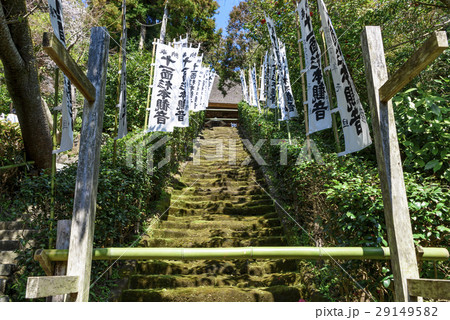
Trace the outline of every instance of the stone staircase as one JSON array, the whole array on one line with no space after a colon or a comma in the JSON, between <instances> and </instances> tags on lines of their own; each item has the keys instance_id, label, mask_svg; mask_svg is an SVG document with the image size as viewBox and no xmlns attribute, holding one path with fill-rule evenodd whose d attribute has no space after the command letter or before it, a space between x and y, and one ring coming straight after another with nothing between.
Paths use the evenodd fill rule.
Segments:
<instances>
[{"instance_id":1,"label":"stone staircase","mask_svg":"<svg viewBox=\"0 0 450 320\"><path fill-rule=\"evenodd\" d=\"M9 222L0 222L0 302L5 302L9 301L9 297L5 294L6 290L6 286L16 268L16 259L18 255L15 251L21 247L19 239L23 238L33 232L32 230L27 230L23 222L19 221L11 221Z\"/></svg>"},{"instance_id":2,"label":"stone staircase","mask_svg":"<svg viewBox=\"0 0 450 320\"><path fill-rule=\"evenodd\" d=\"M258 246L285 246L286 242L273 202L260 186L262 182L256 170L250 166L241 166L242 161L248 156L240 139L237 129L228 127L216 127L203 130L200 144L201 164L187 163L181 180L186 186L180 190L174 190L171 196L171 208L159 225L142 238L141 245L149 247L235 247ZM296 261L279 259L277 260L231 260L227 261L209 260L179 261L144 261L138 262L134 273L129 276L128 288L122 291L122 301L300 301L303 287L298 273ZM210 157L215 154L218 141L211 143L211 139L223 139L224 148L223 159ZM236 156L236 165L230 165L228 157L230 149ZM236 139L236 143L229 143L229 139Z\"/></svg>"}]
</instances>

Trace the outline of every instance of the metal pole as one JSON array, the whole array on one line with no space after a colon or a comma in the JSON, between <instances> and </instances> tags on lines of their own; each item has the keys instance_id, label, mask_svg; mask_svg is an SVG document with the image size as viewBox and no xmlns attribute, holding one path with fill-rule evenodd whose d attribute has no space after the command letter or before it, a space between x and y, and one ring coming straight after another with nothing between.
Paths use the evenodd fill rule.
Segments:
<instances>
[{"instance_id":1,"label":"metal pole","mask_svg":"<svg viewBox=\"0 0 450 320\"><path fill-rule=\"evenodd\" d=\"M121 248L97 248L93 250L92 260L143 260L156 259L179 260L197 260L212 259L221 260L244 259L292 259L325 260L331 259L348 260L359 259L390 260L390 249L387 247L248 247L226 248ZM424 254L420 259L424 261L444 261L449 259L449 251L445 248L423 248ZM50 261L66 261L68 256L68 250L49 249L44 251ZM40 254L43 250L38 250L35 254Z\"/></svg>"}]
</instances>

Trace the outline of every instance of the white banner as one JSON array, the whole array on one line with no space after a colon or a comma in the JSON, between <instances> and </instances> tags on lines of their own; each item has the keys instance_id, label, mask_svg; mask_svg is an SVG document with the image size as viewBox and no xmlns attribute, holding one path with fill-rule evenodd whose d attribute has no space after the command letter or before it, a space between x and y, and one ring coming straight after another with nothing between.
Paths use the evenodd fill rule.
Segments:
<instances>
[{"instance_id":1,"label":"white banner","mask_svg":"<svg viewBox=\"0 0 450 320\"><path fill-rule=\"evenodd\" d=\"M267 52L266 52L263 65L261 67L260 86L260 95L259 100L261 101L265 101L266 99L266 79L267 61Z\"/></svg>"},{"instance_id":2,"label":"white banner","mask_svg":"<svg viewBox=\"0 0 450 320\"><path fill-rule=\"evenodd\" d=\"M269 75L268 80L268 90L267 107L272 109L277 107L277 82L276 63L272 51L269 51L268 60Z\"/></svg>"},{"instance_id":3,"label":"white banner","mask_svg":"<svg viewBox=\"0 0 450 320\"><path fill-rule=\"evenodd\" d=\"M190 80L191 72L193 68L194 64L197 60L198 48L193 48L181 47L182 57L182 82L179 88L178 98L176 106L176 110L174 122L174 127L189 127L189 106Z\"/></svg>"},{"instance_id":4,"label":"white banner","mask_svg":"<svg viewBox=\"0 0 450 320\"><path fill-rule=\"evenodd\" d=\"M206 110L207 106L207 100L206 93L208 89L209 82L209 78L211 71L209 68L205 67L203 69L203 76L200 88L199 95L199 102L200 110Z\"/></svg>"},{"instance_id":5,"label":"white banner","mask_svg":"<svg viewBox=\"0 0 450 320\"><path fill-rule=\"evenodd\" d=\"M119 103L117 107L119 108L119 117L118 135L115 139L120 139L127 135L127 121L126 114L127 116L126 87L126 44L127 40L126 17L126 0L123 0L122 7L123 12L122 31L121 47L122 55L122 64L120 74L120 88Z\"/></svg>"},{"instance_id":6,"label":"white banner","mask_svg":"<svg viewBox=\"0 0 450 320\"><path fill-rule=\"evenodd\" d=\"M256 71L256 67L254 66L251 70L251 75L253 90L252 89L253 97L253 101L258 108L259 112L261 112L260 105L258 100L257 89L257 84Z\"/></svg>"},{"instance_id":7,"label":"white banner","mask_svg":"<svg viewBox=\"0 0 450 320\"><path fill-rule=\"evenodd\" d=\"M198 98L196 99L197 89L201 78L200 79L201 75L200 73L202 70L202 56L194 59L194 62L193 67L191 71L190 84L190 105L189 110L196 112L201 111L196 103L196 100L198 101Z\"/></svg>"},{"instance_id":8,"label":"white banner","mask_svg":"<svg viewBox=\"0 0 450 320\"><path fill-rule=\"evenodd\" d=\"M216 76L216 73L212 71L209 74L207 88L205 92L206 94L206 98L205 100L206 104L205 109L208 107L210 95L212 91L213 84Z\"/></svg>"},{"instance_id":9,"label":"white banner","mask_svg":"<svg viewBox=\"0 0 450 320\"><path fill-rule=\"evenodd\" d=\"M331 128L332 124L331 112L329 103L329 99L324 80L321 64L321 52L316 40L311 20L310 11L307 0L302 0L299 4L297 10L299 14L305 60L307 84L308 108L308 114L309 134L326 129Z\"/></svg>"},{"instance_id":10,"label":"white banner","mask_svg":"<svg viewBox=\"0 0 450 320\"><path fill-rule=\"evenodd\" d=\"M184 38L179 39L181 40L176 41L173 43L175 48L180 48L178 47L187 48L188 46L188 37Z\"/></svg>"},{"instance_id":11,"label":"white banner","mask_svg":"<svg viewBox=\"0 0 450 320\"><path fill-rule=\"evenodd\" d=\"M365 114L355 87L342 53L337 37L324 3L323 0L319 0L319 9L322 25L324 31L329 54L331 71L338 103L338 108L341 118L345 141L345 151L337 155L340 156L358 151L368 146L372 143L368 126Z\"/></svg>"},{"instance_id":12,"label":"white banner","mask_svg":"<svg viewBox=\"0 0 450 320\"><path fill-rule=\"evenodd\" d=\"M161 131L168 132L172 132L174 127L175 119L178 117L175 115L178 98L178 93L182 80L182 53L180 49L176 49L170 46L158 42L156 50L155 72L150 110L149 123L147 132Z\"/></svg>"},{"instance_id":13,"label":"white banner","mask_svg":"<svg viewBox=\"0 0 450 320\"><path fill-rule=\"evenodd\" d=\"M60 149L52 151L54 153L58 153L70 150L73 146L73 128L72 107L71 84L70 80L64 75L64 90L61 108L62 118L62 132ZM51 22L55 35L65 47L66 45L65 40L63 15L61 1L59 0L48 0Z\"/></svg>"},{"instance_id":14,"label":"white banner","mask_svg":"<svg viewBox=\"0 0 450 320\"><path fill-rule=\"evenodd\" d=\"M249 72L248 70L249 76L249 105L252 106L256 106L256 103L254 97L255 97L254 90L253 80L252 73L252 69L253 68L249 67Z\"/></svg>"},{"instance_id":15,"label":"white banner","mask_svg":"<svg viewBox=\"0 0 450 320\"><path fill-rule=\"evenodd\" d=\"M196 80L194 93L192 97L191 96L191 101L193 101L194 108L193 111L198 112L203 110L201 103L202 103L202 88L204 84L204 80L206 68L200 65L199 69L198 70Z\"/></svg>"},{"instance_id":16,"label":"white banner","mask_svg":"<svg viewBox=\"0 0 450 320\"><path fill-rule=\"evenodd\" d=\"M298 117L298 113L295 104L295 99L294 99L292 90L290 82L289 71L287 59L285 46L284 43L280 42L280 55L282 63L282 68L283 68L282 72L283 80L282 84L284 88L284 93L286 98L286 102L285 102L288 108L289 112L289 116L290 118L294 117Z\"/></svg>"},{"instance_id":17,"label":"white banner","mask_svg":"<svg viewBox=\"0 0 450 320\"><path fill-rule=\"evenodd\" d=\"M289 114L288 109L285 103L282 80L281 74L278 70L277 73L277 84L278 102L278 106L280 110L281 116L282 117L278 120L280 121L284 121L289 120Z\"/></svg>"},{"instance_id":18,"label":"white banner","mask_svg":"<svg viewBox=\"0 0 450 320\"><path fill-rule=\"evenodd\" d=\"M242 88L243 98L246 103L249 103L248 92L247 86L246 84L245 73L243 69L241 69L240 72L240 76L241 84Z\"/></svg>"}]
</instances>

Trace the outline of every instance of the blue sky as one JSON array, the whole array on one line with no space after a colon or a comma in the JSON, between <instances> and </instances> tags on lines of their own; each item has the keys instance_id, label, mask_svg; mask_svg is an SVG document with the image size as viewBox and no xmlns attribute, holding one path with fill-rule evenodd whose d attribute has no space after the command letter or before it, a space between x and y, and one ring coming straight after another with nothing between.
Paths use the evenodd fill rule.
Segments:
<instances>
[{"instance_id":1,"label":"blue sky","mask_svg":"<svg viewBox=\"0 0 450 320\"><path fill-rule=\"evenodd\" d=\"M229 16L229 14L234 6L236 6L242 1L240 0L216 0L219 5L218 14L215 16L216 20L216 29L222 28L224 32L223 33L225 36L226 32L225 30L228 24Z\"/></svg>"}]
</instances>

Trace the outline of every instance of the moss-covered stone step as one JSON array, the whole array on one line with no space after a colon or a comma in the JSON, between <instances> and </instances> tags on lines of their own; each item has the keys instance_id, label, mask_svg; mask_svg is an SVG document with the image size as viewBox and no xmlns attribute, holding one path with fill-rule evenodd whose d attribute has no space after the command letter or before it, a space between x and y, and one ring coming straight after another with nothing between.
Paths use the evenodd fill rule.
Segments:
<instances>
[{"instance_id":1,"label":"moss-covered stone step","mask_svg":"<svg viewBox=\"0 0 450 320\"><path fill-rule=\"evenodd\" d=\"M263 215L275 211L274 206L272 205L258 205L252 206L245 204L237 204L230 206L221 206L218 204L213 206L209 208L202 208L190 209L178 207L178 203L175 205L170 207L169 211L169 215L178 216L200 215L210 213L218 214L235 215L247 216L250 215Z\"/></svg>"},{"instance_id":2,"label":"moss-covered stone step","mask_svg":"<svg viewBox=\"0 0 450 320\"><path fill-rule=\"evenodd\" d=\"M170 247L199 248L203 247L207 248L220 247L238 247L261 246L283 246L287 244L285 238L282 236L250 237L249 238L231 237L212 236L208 237L178 238L155 238L157 237L148 238L144 236L140 245L146 247Z\"/></svg>"},{"instance_id":3,"label":"moss-covered stone step","mask_svg":"<svg viewBox=\"0 0 450 320\"><path fill-rule=\"evenodd\" d=\"M235 195L228 193L220 193L222 194L200 195L196 196L185 194L176 195L172 195L171 200L172 202L185 201L190 201L194 202L199 201L211 201L230 200L237 203L242 203L254 200L267 200L271 199L270 196L265 193L256 194L250 195Z\"/></svg>"},{"instance_id":4,"label":"moss-covered stone step","mask_svg":"<svg viewBox=\"0 0 450 320\"><path fill-rule=\"evenodd\" d=\"M256 230L260 228L275 227L280 227L280 222L278 218L268 219L261 218L255 217L254 219L245 221L233 220L197 220L187 221L183 220L177 221L162 221L160 227L162 229L167 229L178 230L189 229L193 230L210 229L223 228L232 229L238 231L247 231Z\"/></svg>"},{"instance_id":5,"label":"moss-covered stone step","mask_svg":"<svg viewBox=\"0 0 450 320\"><path fill-rule=\"evenodd\" d=\"M206 237L216 237L218 236L226 238L248 238L274 236L279 236L283 235L283 231L281 226L277 227L261 228L255 228L254 225L249 225L247 230L237 230L230 228L226 228L223 226L218 226L218 228L187 229L158 228L152 232L152 236L158 238L178 238L185 237L183 238Z\"/></svg>"},{"instance_id":6,"label":"moss-covered stone step","mask_svg":"<svg viewBox=\"0 0 450 320\"><path fill-rule=\"evenodd\" d=\"M241 187L234 190L227 189L226 187L212 188L205 188L199 187L197 188L193 187L189 187L182 190L173 190L171 200L176 200L180 196L188 197L189 196L208 196L213 195L211 196L226 195L233 196L254 195L268 195L259 187Z\"/></svg>"},{"instance_id":7,"label":"moss-covered stone step","mask_svg":"<svg viewBox=\"0 0 450 320\"><path fill-rule=\"evenodd\" d=\"M263 287L278 285L295 285L300 282L299 274L294 272L290 272L288 273L275 273L258 276L252 276L248 274L234 275L229 275L225 274L219 275L204 274L186 275L155 275L136 274L130 277L130 287L137 289L164 288L191 287L214 286L235 286L240 288Z\"/></svg>"},{"instance_id":8,"label":"moss-covered stone step","mask_svg":"<svg viewBox=\"0 0 450 320\"><path fill-rule=\"evenodd\" d=\"M293 272L297 271L298 263L296 260L281 259L271 260L256 260L237 259L233 260L223 261L213 260L173 261L150 260L146 261L138 261L136 269L138 274L174 275L186 274L195 274L220 275L224 274L233 275L247 274L253 276L262 276L267 274Z\"/></svg>"},{"instance_id":9,"label":"moss-covered stone step","mask_svg":"<svg viewBox=\"0 0 450 320\"><path fill-rule=\"evenodd\" d=\"M188 288L166 289L144 289L124 290L122 297L122 301L157 302L273 302L278 301L280 302L299 301L300 297L301 288L286 286L272 286L274 287L256 289L248 288L224 287L204 287Z\"/></svg>"},{"instance_id":10,"label":"moss-covered stone step","mask_svg":"<svg viewBox=\"0 0 450 320\"><path fill-rule=\"evenodd\" d=\"M273 205L272 199L266 199L253 200L249 200L245 201L245 199L237 200L230 199L228 200L206 201L192 201L177 199L177 201L172 204L177 207L187 209L206 209L224 207L243 206L247 205L254 206L269 205Z\"/></svg>"},{"instance_id":11,"label":"moss-covered stone step","mask_svg":"<svg viewBox=\"0 0 450 320\"><path fill-rule=\"evenodd\" d=\"M183 174L183 178L181 179L185 180L189 179L194 181L197 179L203 179L201 180L208 179L232 179L236 181L240 181L245 180L249 178L254 178L256 179L258 175L254 172L243 173L239 173L234 171L227 171L229 172L225 172L205 173L206 172L198 173L192 173L184 172Z\"/></svg>"},{"instance_id":12,"label":"moss-covered stone step","mask_svg":"<svg viewBox=\"0 0 450 320\"><path fill-rule=\"evenodd\" d=\"M237 181L227 180L213 179L209 180L203 179L184 179L180 181L188 185L188 186L198 188L198 187L207 188L212 188L225 187L229 189L235 190L239 188L246 187L259 187L262 185L262 181L250 179L246 181Z\"/></svg>"},{"instance_id":13,"label":"moss-covered stone step","mask_svg":"<svg viewBox=\"0 0 450 320\"><path fill-rule=\"evenodd\" d=\"M189 222L201 220L212 221L241 221L245 222L248 219L254 219L258 218L263 219L278 219L278 216L276 212L271 212L265 214L260 217L256 216L249 216L251 215L246 216L232 215L225 214L207 213L202 213L204 214L199 213L194 215L182 216L169 215L166 221L185 222Z\"/></svg>"}]
</instances>

